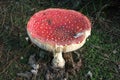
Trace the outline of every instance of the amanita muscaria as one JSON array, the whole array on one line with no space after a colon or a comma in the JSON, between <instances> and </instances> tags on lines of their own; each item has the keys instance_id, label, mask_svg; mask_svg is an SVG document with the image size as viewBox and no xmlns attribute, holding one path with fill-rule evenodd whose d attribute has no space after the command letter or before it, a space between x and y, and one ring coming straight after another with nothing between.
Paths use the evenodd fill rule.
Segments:
<instances>
[{"instance_id":1,"label":"amanita muscaria","mask_svg":"<svg viewBox=\"0 0 120 80\"><path fill-rule=\"evenodd\" d=\"M51 9L42 10L36 13L32 16L28 22L27 27L27 32L32 42L38 46L39 47L48 51L54 52L53 53L53 57L52 63L54 67L58 67L63 68L65 64L65 61L62 56L62 53L65 53L73 51L78 49L83 46L87 38L91 33L91 24L89 20L86 16L79 12L72 10L63 9L55 8L49 8Z\"/></svg>"}]
</instances>

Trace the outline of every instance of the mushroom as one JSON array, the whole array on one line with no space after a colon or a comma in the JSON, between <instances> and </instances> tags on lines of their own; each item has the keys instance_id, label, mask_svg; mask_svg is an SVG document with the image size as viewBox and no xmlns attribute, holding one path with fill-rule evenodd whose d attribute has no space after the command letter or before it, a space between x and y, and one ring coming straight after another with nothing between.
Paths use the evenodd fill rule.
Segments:
<instances>
[{"instance_id":1,"label":"mushroom","mask_svg":"<svg viewBox=\"0 0 120 80\"><path fill-rule=\"evenodd\" d=\"M65 53L73 51L78 49L83 46L87 38L91 33L91 24L89 20L86 16L79 12L72 10L63 9L55 8L48 8L50 9L42 10L36 13L32 16L28 22L27 27L27 32L32 42L38 46L39 47L45 50L53 52L53 57L54 57L52 61L52 65L55 67L64 68L65 62L65 60L63 58L62 53Z\"/></svg>"}]
</instances>

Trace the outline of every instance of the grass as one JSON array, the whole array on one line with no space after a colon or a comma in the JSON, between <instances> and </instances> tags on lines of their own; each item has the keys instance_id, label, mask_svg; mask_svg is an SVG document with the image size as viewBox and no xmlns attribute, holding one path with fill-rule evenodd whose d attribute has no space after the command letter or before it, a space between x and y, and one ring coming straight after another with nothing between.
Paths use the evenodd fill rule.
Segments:
<instances>
[{"instance_id":1,"label":"grass","mask_svg":"<svg viewBox=\"0 0 120 80\"><path fill-rule=\"evenodd\" d=\"M13 0L9 1L0 1L0 53L0 80L22 80L24 79L19 77L15 74L19 72L25 72L23 71L29 70L29 66L27 63L28 59L31 54L38 54L42 50L37 47L33 45L29 42L27 42L25 38L28 36L26 32L26 25L30 17L37 11L52 7L62 8L73 9L79 11L88 16L91 20L93 26L92 27L92 34L89 38L86 43L81 49L77 50L82 56L83 60L83 65L80 71L75 76L71 76L70 75L69 80L87 80L86 75L88 71L92 71L93 76L90 80L119 80L120 76L120 53L120 17L119 12L120 14L120 9L118 8L119 4L116 0L115 1L109 0L104 1L104 0L75 0L66 0L65 2L62 0L30 0L32 1L26 0ZM43 78L41 75L41 80L43 80Z\"/></svg>"}]
</instances>

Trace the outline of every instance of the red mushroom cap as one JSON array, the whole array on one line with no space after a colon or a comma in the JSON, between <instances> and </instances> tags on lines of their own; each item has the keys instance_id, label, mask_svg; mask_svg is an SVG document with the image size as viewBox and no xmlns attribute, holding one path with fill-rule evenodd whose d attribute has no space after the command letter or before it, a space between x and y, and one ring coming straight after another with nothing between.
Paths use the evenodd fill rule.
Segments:
<instances>
[{"instance_id":1,"label":"red mushroom cap","mask_svg":"<svg viewBox=\"0 0 120 80\"><path fill-rule=\"evenodd\" d=\"M59 46L64 46L66 47L74 44L78 45L79 43L79 47L75 48L77 49L82 46L85 42L86 38L90 35L91 29L91 24L87 17L82 14L79 12L73 10L69 10L63 9L54 8L52 9L48 9L40 11L34 14L30 19L27 25L27 30L28 34L33 42L34 43L38 45L40 47L47 50L53 51L53 49L56 45ZM48 46L51 48L49 49L45 49L49 47ZM64 51L64 52L68 52L69 51ZM86 33L87 31L87 35ZM68 50L70 51L72 50ZM47 47L46 46L47 44Z\"/></svg>"}]
</instances>

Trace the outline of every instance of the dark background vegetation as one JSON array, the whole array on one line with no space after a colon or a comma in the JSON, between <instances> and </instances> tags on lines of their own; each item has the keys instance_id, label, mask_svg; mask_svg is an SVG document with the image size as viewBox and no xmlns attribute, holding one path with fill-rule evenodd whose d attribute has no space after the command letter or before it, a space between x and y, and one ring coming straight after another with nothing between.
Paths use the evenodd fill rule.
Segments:
<instances>
[{"instance_id":1,"label":"dark background vegetation","mask_svg":"<svg viewBox=\"0 0 120 80\"><path fill-rule=\"evenodd\" d=\"M24 39L28 36L26 32L26 25L30 17L36 12L44 9L51 8L59 8L72 9L81 12L90 18L90 19L92 23L92 33L86 43L81 49L77 50L78 53L80 53L83 61L82 67L80 71L75 75L73 76L69 76L69 80L86 80L86 75L90 70L94 76L90 79L93 80L120 80L120 1L118 0L0 0L0 80L23 80L23 78L18 77L16 74L19 72L23 72L27 70L29 70L29 65L27 64L28 58L31 54L39 54L42 50L32 44ZM43 75L41 75L40 80L43 80ZM46 60L46 56L42 57Z\"/></svg>"}]
</instances>

